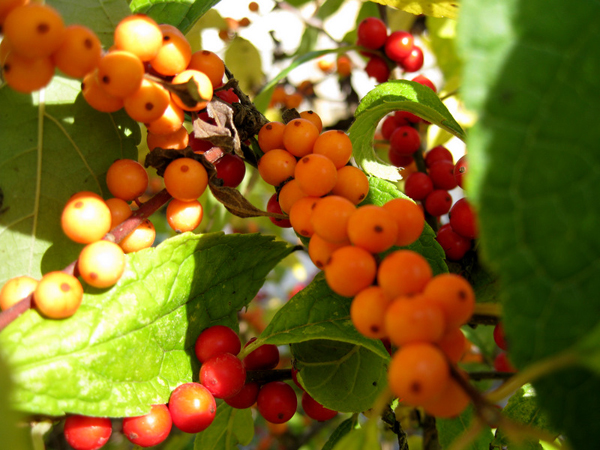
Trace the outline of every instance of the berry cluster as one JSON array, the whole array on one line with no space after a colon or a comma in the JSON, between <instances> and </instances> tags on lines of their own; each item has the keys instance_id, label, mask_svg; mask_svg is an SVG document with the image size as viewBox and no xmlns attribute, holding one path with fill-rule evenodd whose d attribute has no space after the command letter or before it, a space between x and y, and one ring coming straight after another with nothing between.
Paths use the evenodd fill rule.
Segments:
<instances>
[{"instance_id":1,"label":"berry cluster","mask_svg":"<svg viewBox=\"0 0 600 450\"><path fill-rule=\"evenodd\" d=\"M494 360L494 367L496 371L501 372L515 372L517 371L510 361L507 352L509 347L505 337L502 322L498 322L495 327L493 333L494 340L496 344L501 351L497 355Z\"/></svg>"},{"instance_id":2,"label":"berry cluster","mask_svg":"<svg viewBox=\"0 0 600 450\"><path fill-rule=\"evenodd\" d=\"M416 72L422 68L424 60L422 48L415 44L413 35L406 31L395 31L389 34L385 23L376 17L367 17L359 23L357 30L357 44L370 50L379 52L378 54L365 52L368 60L365 70L368 75L374 78L380 83L388 80L391 72L391 67L398 66L405 72Z\"/></svg>"}]
</instances>

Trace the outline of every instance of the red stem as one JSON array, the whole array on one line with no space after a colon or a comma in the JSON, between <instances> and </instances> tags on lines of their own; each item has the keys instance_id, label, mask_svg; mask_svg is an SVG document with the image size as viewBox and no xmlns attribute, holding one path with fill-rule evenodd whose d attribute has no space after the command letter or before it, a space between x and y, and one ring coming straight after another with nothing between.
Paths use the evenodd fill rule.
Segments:
<instances>
[{"instance_id":1,"label":"red stem","mask_svg":"<svg viewBox=\"0 0 600 450\"><path fill-rule=\"evenodd\" d=\"M133 231L162 206L171 199L171 195L164 189L142 205L127 219L104 236L102 240L107 240L118 243ZM33 295L31 294L17 303L7 310L0 312L0 332L23 313L32 307L32 301ZM79 275L77 268L77 259L62 270L62 272L75 276Z\"/></svg>"}]
</instances>

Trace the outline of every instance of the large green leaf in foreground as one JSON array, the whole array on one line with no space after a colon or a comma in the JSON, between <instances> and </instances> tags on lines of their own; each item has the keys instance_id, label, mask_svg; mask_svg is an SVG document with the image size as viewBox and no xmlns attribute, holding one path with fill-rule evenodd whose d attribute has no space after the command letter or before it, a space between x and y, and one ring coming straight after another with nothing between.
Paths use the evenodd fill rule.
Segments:
<instances>
[{"instance_id":1,"label":"large green leaf in foreground","mask_svg":"<svg viewBox=\"0 0 600 450\"><path fill-rule=\"evenodd\" d=\"M145 250L128 256L126 272L113 288L102 293L88 291L77 314L66 320L47 320L32 310L21 316L0 334L0 348L12 370L15 383L12 402L15 408L26 412L50 415L61 415L65 413L119 417L140 415L148 412L151 404L167 402L171 391L179 384L197 379L197 368L193 348L196 338L204 328L220 322L236 328L238 311L252 300L270 270L294 249L289 244L264 235L225 235L217 233L200 236L186 233L166 241L158 247Z\"/></svg>"},{"instance_id":2,"label":"large green leaf in foreground","mask_svg":"<svg viewBox=\"0 0 600 450\"><path fill-rule=\"evenodd\" d=\"M87 190L109 196L105 181L105 175L111 163L118 158L137 158L136 146L140 139L139 125L121 111L114 114L101 113L91 108L80 94L80 82L56 76L49 87L42 91L29 95L19 93L6 86L0 88L0 188L4 196L0 218L0 286L9 278L20 275L28 275L37 278L47 271L61 269L77 258L81 246L70 241L63 233L60 224L60 214L68 198L78 191Z\"/></svg>"},{"instance_id":3,"label":"large green leaf in foreground","mask_svg":"<svg viewBox=\"0 0 600 450\"><path fill-rule=\"evenodd\" d=\"M361 101L355 113L355 120L348 132L353 144L353 155L358 165L368 174L389 180L396 181L400 179L398 168L382 161L376 156L373 146L373 140L376 129L380 120L388 114L398 110L407 111L417 115L427 121L436 125L463 140L465 136L463 131L439 98L431 89L416 82L405 80L396 80L382 83L368 93Z\"/></svg>"},{"instance_id":4,"label":"large green leaf in foreground","mask_svg":"<svg viewBox=\"0 0 600 450\"><path fill-rule=\"evenodd\" d=\"M551 356L585 338L600 320L600 290L600 204L598 200L600 181L600 129L597 122L600 115L600 86L597 81L600 75L600 3L593 1L565 2L558 0L468 0L463 2L459 27L459 48L465 60L463 92L467 106L480 116L478 123L470 132L468 145L470 170L467 193L479 212L482 251L490 265L499 275L505 303L505 330L511 345L511 359L521 368L538 359ZM568 436L576 449L600 448L600 433L595 432L600 416L597 399L600 388L600 377L581 368L550 375L535 384L540 406L549 412L552 424Z\"/></svg>"}]
</instances>

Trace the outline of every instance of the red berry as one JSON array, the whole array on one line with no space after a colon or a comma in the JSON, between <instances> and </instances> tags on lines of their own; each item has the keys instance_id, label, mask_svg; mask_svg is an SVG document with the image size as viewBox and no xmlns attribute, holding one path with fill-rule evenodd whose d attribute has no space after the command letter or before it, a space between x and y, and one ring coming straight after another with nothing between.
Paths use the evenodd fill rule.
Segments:
<instances>
[{"instance_id":1,"label":"red berry","mask_svg":"<svg viewBox=\"0 0 600 450\"><path fill-rule=\"evenodd\" d=\"M506 341L502 323L500 322L496 324L496 325L493 332L493 335L495 342L500 349L504 350L508 350L508 345Z\"/></svg>"},{"instance_id":2,"label":"red berry","mask_svg":"<svg viewBox=\"0 0 600 450\"><path fill-rule=\"evenodd\" d=\"M463 155L456 163L454 169L454 176L458 186L464 189L464 178L468 170L467 155Z\"/></svg>"},{"instance_id":3,"label":"red berry","mask_svg":"<svg viewBox=\"0 0 600 450\"><path fill-rule=\"evenodd\" d=\"M392 61L400 62L409 55L413 48L414 42L413 36L409 32L403 31L395 31L389 35L385 43L385 53Z\"/></svg>"},{"instance_id":4,"label":"red berry","mask_svg":"<svg viewBox=\"0 0 600 450\"><path fill-rule=\"evenodd\" d=\"M204 330L197 339L195 345L195 353L199 361L202 363L215 356L222 353L230 353L234 355L238 354L241 348L241 343L237 333L227 326L221 325L215 325Z\"/></svg>"},{"instance_id":5,"label":"red berry","mask_svg":"<svg viewBox=\"0 0 600 450\"><path fill-rule=\"evenodd\" d=\"M198 383L190 382L179 386L172 392L169 402L169 409L173 422L177 428L186 433L197 433L207 428L214 420L216 413L216 403L213 396L206 387Z\"/></svg>"},{"instance_id":6,"label":"red berry","mask_svg":"<svg viewBox=\"0 0 600 450\"><path fill-rule=\"evenodd\" d=\"M189 145L195 153L196 152L204 152L210 150L213 146L213 145L210 141L202 139L195 138L194 134L193 132L189 134Z\"/></svg>"},{"instance_id":7,"label":"red berry","mask_svg":"<svg viewBox=\"0 0 600 450\"><path fill-rule=\"evenodd\" d=\"M390 137L390 151L393 151L401 155L411 155L420 148L421 140L418 131L412 127L407 125L405 126L400 126L396 128Z\"/></svg>"},{"instance_id":8,"label":"red berry","mask_svg":"<svg viewBox=\"0 0 600 450\"><path fill-rule=\"evenodd\" d=\"M471 248L472 244L471 240L463 237L453 231L450 224L445 224L438 230L436 239L446 254L446 258L453 261L460 261Z\"/></svg>"},{"instance_id":9,"label":"red berry","mask_svg":"<svg viewBox=\"0 0 600 450\"><path fill-rule=\"evenodd\" d=\"M387 28L384 22L375 17L368 17L361 21L357 28L358 44L368 48L376 50L383 46L385 44L387 37Z\"/></svg>"},{"instance_id":10,"label":"red berry","mask_svg":"<svg viewBox=\"0 0 600 450\"><path fill-rule=\"evenodd\" d=\"M406 125L410 123L417 123L421 121L421 118L409 112L405 111L397 111L394 113L394 117L398 126Z\"/></svg>"},{"instance_id":11,"label":"red berry","mask_svg":"<svg viewBox=\"0 0 600 450\"><path fill-rule=\"evenodd\" d=\"M300 383L297 378L297 375L299 371L294 367L292 367L291 370L291 374L293 382L303 391L304 391L304 388Z\"/></svg>"},{"instance_id":12,"label":"red berry","mask_svg":"<svg viewBox=\"0 0 600 450\"><path fill-rule=\"evenodd\" d=\"M123 419L123 433L130 442L141 447L149 447L157 445L164 441L168 436L172 427L172 419L168 407L162 403L158 405L152 405L151 410L148 414L142 416L132 417L127 417Z\"/></svg>"},{"instance_id":13,"label":"red berry","mask_svg":"<svg viewBox=\"0 0 600 450\"><path fill-rule=\"evenodd\" d=\"M241 360L230 353L222 353L209 359L203 363L200 372L200 383L206 387L215 398L225 399L233 396L239 393L245 384L246 378L246 371Z\"/></svg>"},{"instance_id":14,"label":"red berry","mask_svg":"<svg viewBox=\"0 0 600 450\"><path fill-rule=\"evenodd\" d=\"M259 391L259 387L258 383L252 382L250 383L246 383L242 388L239 393L231 397L224 399L225 402L232 407L238 409L246 409L250 407L256 403Z\"/></svg>"},{"instance_id":15,"label":"red berry","mask_svg":"<svg viewBox=\"0 0 600 450\"><path fill-rule=\"evenodd\" d=\"M326 421L331 419L337 415L337 411L326 408L315 400L305 391L302 396L302 401L301 401L303 409L307 416L314 420L321 421Z\"/></svg>"},{"instance_id":16,"label":"red berry","mask_svg":"<svg viewBox=\"0 0 600 450\"><path fill-rule=\"evenodd\" d=\"M281 208L277 199L277 195L275 192L270 198L267 204L266 211L273 213L283 214ZM288 228L293 227L289 219L278 219L271 217L269 217L272 223L282 228Z\"/></svg>"},{"instance_id":17,"label":"red berry","mask_svg":"<svg viewBox=\"0 0 600 450\"><path fill-rule=\"evenodd\" d=\"M429 168L429 175L433 183L435 189L439 189L450 190L454 189L457 185L454 176L454 165L451 161L441 160L432 164Z\"/></svg>"},{"instance_id":18,"label":"red berry","mask_svg":"<svg viewBox=\"0 0 600 450\"><path fill-rule=\"evenodd\" d=\"M418 46L414 45L409 55L402 59L399 64L402 69L407 72L415 72L421 69L423 65L424 61L424 57L422 49Z\"/></svg>"},{"instance_id":19,"label":"red berry","mask_svg":"<svg viewBox=\"0 0 600 450\"><path fill-rule=\"evenodd\" d=\"M439 161L448 161L453 162L453 158L452 154L446 147L439 145L426 152L424 156L425 162L426 167L429 167L435 163Z\"/></svg>"},{"instance_id":20,"label":"red berry","mask_svg":"<svg viewBox=\"0 0 600 450\"><path fill-rule=\"evenodd\" d=\"M407 196L416 201L421 201L425 199L433 190L433 183L430 177L426 173L420 172L414 172L408 176L405 182L405 192Z\"/></svg>"},{"instance_id":21,"label":"red berry","mask_svg":"<svg viewBox=\"0 0 600 450\"><path fill-rule=\"evenodd\" d=\"M291 386L286 383L279 381L266 383L259 391L257 402L257 408L261 415L268 421L272 423L284 423L290 420L294 414L297 408L297 398L295 392Z\"/></svg>"},{"instance_id":22,"label":"red berry","mask_svg":"<svg viewBox=\"0 0 600 450\"><path fill-rule=\"evenodd\" d=\"M236 188L242 181L246 172L246 168L244 160L236 154L226 153L214 163L217 173L217 177L223 180L223 185L226 186Z\"/></svg>"},{"instance_id":23,"label":"red berry","mask_svg":"<svg viewBox=\"0 0 600 450\"><path fill-rule=\"evenodd\" d=\"M452 204L452 198L448 191L441 189L435 189L426 197L425 202L425 210L433 216L438 217L445 214L449 212Z\"/></svg>"},{"instance_id":24,"label":"red berry","mask_svg":"<svg viewBox=\"0 0 600 450\"><path fill-rule=\"evenodd\" d=\"M219 90L214 92L214 94L226 102L230 104L235 103L240 101L238 96L234 93L233 88L229 88L231 89L223 90Z\"/></svg>"},{"instance_id":25,"label":"red berry","mask_svg":"<svg viewBox=\"0 0 600 450\"><path fill-rule=\"evenodd\" d=\"M462 198L453 205L449 213L450 220L450 224L455 232L466 238L473 239L477 237L478 231L476 220L476 215L468 201L464 198Z\"/></svg>"},{"instance_id":26,"label":"red berry","mask_svg":"<svg viewBox=\"0 0 600 450\"><path fill-rule=\"evenodd\" d=\"M382 135L385 140L389 140L390 137L393 132L397 127L398 126L394 117L395 116L387 116L383 121L382 123L381 130Z\"/></svg>"},{"instance_id":27,"label":"red berry","mask_svg":"<svg viewBox=\"0 0 600 450\"><path fill-rule=\"evenodd\" d=\"M274 369L279 362L279 351L276 345L270 344L266 344L259 347L246 356L243 361L246 370L265 370ZM245 347L256 340L256 338L252 338L245 346Z\"/></svg>"},{"instance_id":28,"label":"red berry","mask_svg":"<svg viewBox=\"0 0 600 450\"><path fill-rule=\"evenodd\" d=\"M413 156L409 155L402 155L395 152L390 149L388 156L391 164L397 167L406 167L411 164L414 160Z\"/></svg>"},{"instance_id":29,"label":"red berry","mask_svg":"<svg viewBox=\"0 0 600 450\"><path fill-rule=\"evenodd\" d=\"M374 78L379 83L386 82L389 78L391 72L389 67L387 63L384 59L379 57L375 55L371 55L365 67L365 71L369 77Z\"/></svg>"},{"instance_id":30,"label":"red berry","mask_svg":"<svg viewBox=\"0 0 600 450\"><path fill-rule=\"evenodd\" d=\"M434 92L438 92L433 82L423 75L419 75L414 78L410 81L413 81L428 87L434 91Z\"/></svg>"},{"instance_id":31,"label":"red berry","mask_svg":"<svg viewBox=\"0 0 600 450\"><path fill-rule=\"evenodd\" d=\"M508 358L507 352L500 352L496 357L494 361L494 367L496 371L501 372L509 372L514 373L518 371L512 364Z\"/></svg>"},{"instance_id":32,"label":"red berry","mask_svg":"<svg viewBox=\"0 0 600 450\"><path fill-rule=\"evenodd\" d=\"M96 450L104 446L110 437L112 432L112 423L110 419L106 418L82 416L83 415L74 415L66 418L64 426L64 435L66 440L71 447L76 450Z\"/></svg>"}]
</instances>

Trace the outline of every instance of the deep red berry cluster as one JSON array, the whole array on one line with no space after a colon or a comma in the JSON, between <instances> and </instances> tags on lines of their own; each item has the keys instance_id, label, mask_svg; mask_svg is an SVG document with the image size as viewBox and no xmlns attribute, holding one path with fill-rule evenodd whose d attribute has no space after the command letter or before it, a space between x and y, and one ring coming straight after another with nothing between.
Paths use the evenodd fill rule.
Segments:
<instances>
[{"instance_id":1,"label":"deep red berry cluster","mask_svg":"<svg viewBox=\"0 0 600 450\"><path fill-rule=\"evenodd\" d=\"M374 78L380 83L388 80L393 67L397 65L405 72L416 72L422 68L424 60L422 48L415 44L413 35L406 31L395 31L388 34L386 23L375 17L368 17L359 23L357 30L357 44L371 50L379 50L382 54L366 53L368 60L365 70L368 75Z\"/></svg>"}]
</instances>

